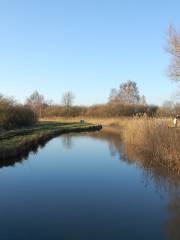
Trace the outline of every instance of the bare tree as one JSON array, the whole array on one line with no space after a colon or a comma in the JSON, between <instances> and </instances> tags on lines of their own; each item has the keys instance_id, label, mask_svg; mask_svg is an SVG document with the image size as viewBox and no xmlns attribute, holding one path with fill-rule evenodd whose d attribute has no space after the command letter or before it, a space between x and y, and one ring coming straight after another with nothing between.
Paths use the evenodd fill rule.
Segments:
<instances>
[{"instance_id":1,"label":"bare tree","mask_svg":"<svg viewBox=\"0 0 180 240\"><path fill-rule=\"evenodd\" d=\"M62 99L62 104L65 106L66 110L66 114L67 118L69 116L71 111L71 107L73 104L75 97L75 95L70 91L68 91L64 93Z\"/></svg>"},{"instance_id":2,"label":"bare tree","mask_svg":"<svg viewBox=\"0 0 180 240\"><path fill-rule=\"evenodd\" d=\"M169 100L165 100L167 101L164 101L162 107L166 109L173 109L174 105L175 104L171 101Z\"/></svg>"},{"instance_id":3,"label":"bare tree","mask_svg":"<svg viewBox=\"0 0 180 240\"><path fill-rule=\"evenodd\" d=\"M140 96L139 100L139 104L143 105L147 105L146 97L143 95L141 96Z\"/></svg>"},{"instance_id":4,"label":"bare tree","mask_svg":"<svg viewBox=\"0 0 180 240\"><path fill-rule=\"evenodd\" d=\"M173 92L171 96L171 100L173 103L175 105L180 103L180 86L177 86L177 87L174 92Z\"/></svg>"},{"instance_id":5,"label":"bare tree","mask_svg":"<svg viewBox=\"0 0 180 240\"><path fill-rule=\"evenodd\" d=\"M109 97L109 102L114 102L118 101L118 91L114 88L112 89L111 90Z\"/></svg>"},{"instance_id":6,"label":"bare tree","mask_svg":"<svg viewBox=\"0 0 180 240\"><path fill-rule=\"evenodd\" d=\"M26 101L26 105L28 105L34 112L34 113L38 115L38 117L41 117L42 115L42 108L45 103L45 100L43 95L39 94L39 92L38 91L34 91Z\"/></svg>"},{"instance_id":7,"label":"bare tree","mask_svg":"<svg viewBox=\"0 0 180 240\"><path fill-rule=\"evenodd\" d=\"M64 93L62 99L62 103L66 108L67 106L67 108L72 106L73 102L74 102L75 96L71 91L68 91Z\"/></svg>"},{"instance_id":8,"label":"bare tree","mask_svg":"<svg viewBox=\"0 0 180 240\"><path fill-rule=\"evenodd\" d=\"M120 102L126 104L138 104L140 99L139 92L136 82L128 80L128 81L125 82L121 84L118 90L113 89L111 92L109 99L110 99L110 102Z\"/></svg>"},{"instance_id":9,"label":"bare tree","mask_svg":"<svg viewBox=\"0 0 180 240\"><path fill-rule=\"evenodd\" d=\"M16 101L13 97L8 98L10 97L4 97L1 93L0 96L0 106L10 106L10 105L12 106L18 103Z\"/></svg>"},{"instance_id":10,"label":"bare tree","mask_svg":"<svg viewBox=\"0 0 180 240\"><path fill-rule=\"evenodd\" d=\"M168 46L166 49L166 50L171 56L171 62L169 66L168 73L169 77L173 80L176 81L180 81L180 32L177 32L173 26L174 25L170 25L168 31Z\"/></svg>"}]
</instances>

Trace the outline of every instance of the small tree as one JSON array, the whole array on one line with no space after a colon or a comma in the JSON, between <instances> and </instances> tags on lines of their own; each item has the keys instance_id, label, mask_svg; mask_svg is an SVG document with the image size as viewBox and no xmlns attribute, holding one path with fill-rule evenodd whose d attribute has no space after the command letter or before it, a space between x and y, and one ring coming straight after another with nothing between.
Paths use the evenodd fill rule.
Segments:
<instances>
[{"instance_id":1,"label":"small tree","mask_svg":"<svg viewBox=\"0 0 180 240\"><path fill-rule=\"evenodd\" d=\"M174 105L175 104L171 101L169 100L165 100L167 101L164 101L162 107L166 109L173 109Z\"/></svg>"},{"instance_id":2,"label":"small tree","mask_svg":"<svg viewBox=\"0 0 180 240\"><path fill-rule=\"evenodd\" d=\"M35 114L37 114L38 117L41 117L42 115L42 108L45 103L45 100L43 95L39 94L39 92L38 91L34 91L26 101L26 105L27 105L33 110Z\"/></svg>"},{"instance_id":3,"label":"small tree","mask_svg":"<svg viewBox=\"0 0 180 240\"><path fill-rule=\"evenodd\" d=\"M71 108L73 104L75 97L75 95L70 91L68 91L64 93L62 99L62 104L65 106L66 110L66 115L69 116L70 114Z\"/></svg>"},{"instance_id":4,"label":"small tree","mask_svg":"<svg viewBox=\"0 0 180 240\"><path fill-rule=\"evenodd\" d=\"M144 95L140 96L139 103L139 104L143 105L147 105L146 98Z\"/></svg>"},{"instance_id":5,"label":"small tree","mask_svg":"<svg viewBox=\"0 0 180 240\"><path fill-rule=\"evenodd\" d=\"M125 104L135 104L139 103L140 98L139 93L139 91L136 82L128 80L128 81L125 82L121 84L118 90L114 89L111 90L110 96L109 98L110 102L119 102Z\"/></svg>"},{"instance_id":6,"label":"small tree","mask_svg":"<svg viewBox=\"0 0 180 240\"><path fill-rule=\"evenodd\" d=\"M111 90L109 97L109 102L118 102L118 91L114 88L112 89Z\"/></svg>"}]
</instances>

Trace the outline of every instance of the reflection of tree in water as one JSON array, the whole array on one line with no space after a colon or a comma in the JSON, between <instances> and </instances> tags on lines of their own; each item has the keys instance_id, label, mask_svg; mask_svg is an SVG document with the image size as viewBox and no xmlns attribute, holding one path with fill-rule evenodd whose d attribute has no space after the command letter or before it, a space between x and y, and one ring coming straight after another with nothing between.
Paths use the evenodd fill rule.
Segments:
<instances>
[{"instance_id":1,"label":"reflection of tree in water","mask_svg":"<svg viewBox=\"0 0 180 240\"><path fill-rule=\"evenodd\" d=\"M148 186L153 182L158 192L162 198L167 194L169 198L169 204L167 208L168 214L170 217L165 226L167 233L168 239L173 240L180 240L180 177L171 172L168 172L168 170L162 166L153 165L151 161L138 153L134 146L125 146L122 142L120 135L120 130L113 128L106 128L100 132L91 132L87 134L68 134L61 136L63 142L63 146L68 149L71 149L73 145L73 137L76 136L76 138L84 136L99 139L106 141L109 145L109 149L112 156L118 155L121 160L125 161L129 164L135 163L142 168L143 172L143 180L144 186ZM30 152L37 153L38 149L44 147L47 141L45 141L40 144L33 146L29 150L24 152L18 158L14 159L7 159L0 162L0 167L13 165L17 162L21 162L28 158Z\"/></svg>"},{"instance_id":2,"label":"reflection of tree in water","mask_svg":"<svg viewBox=\"0 0 180 240\"><path fill-rule=\"evenodd\" d=\"M131 163L135 163L129 157L126 151L126 149L122 141L121 136L121 131L119 128L109 127L110 128L105 128L99 132L94 132L88 133L88 135L94 138L100 139L107 142L108 144L111 156L113 156L118 155L121 161L122 160L128 162L129 164Z\"/></svg>"},{"instance_id":3,"label":"reflection of tree in water","mask_svg":"<svg viewBox=\"0 0 180 240\"><path fill-rule=\"evenodd\" d=\"M164 227L165 227L167 234L167 239L172 240L179 240L180 238L180 177L176 176L168 175L166 172L159 169L151 169L147 170L147 169L148 168L144 169L144 182L146 186L153 182L156 188L156 191L160 194L161 198L164 198L164 194L168 195L169 199L169 203L166 209L167 210L169 219L167 221Z\"/></svg>"},{"instance_id":4,"label":"reflection of tree in water","mask_svg":"<svg viewBox=\"0 0 180 240\"><path fill-rule=\"evenodd\" d=\"M45 140L43 141L42 141L37 144L32 145L32 146L27 149L26 149L22 152L16 157L11 158L3 159L0 160L0 168L4 167L13 166L17 163L21 163L26 160L27 160L30 154L32 153L37 154L39 149L44 148L42 147L46 147L45 146L48 141L49 140Z\"/></svg>"},{"instance_id":5,"label":"reflection of tree in water","mask_svg":"<svg viewBox=\"0 0 180 240\"><path fill-rule=\"evenodd\" d=\"M116 156L117 155L117 151L116 147L113 143L109 143L109 145L108 143L109 149L111 156Z\"/></svg>"},{"instance_id":6,"label":"reflection of tree in water","mask_svg":"<svg viewBox=\"0 0 180 240\"><path fill-rule=\"evenodd\" d=\"M73 138L72 140L73 136L72 134L66 134L62 136L61 135L62 141L64 148L69 149L71 149L73 146Z\"/></svg>"},{"instance_id":7,"label":"reflection of tree in water","mask_svg":"<svg viewBox=\"0 0 180 240\"><path fill-rule=\"evenodd\" d=\"M174 196L171 200L171 201L168 207L168 210L171 216L171 217L167 224L167 230L169 239L174 240L179 240L180 238L180 194L177 195L179 196Z\"/></svg>"},{"instance_id":8,"label":"reflection of tree in water","mask_svg":"<svg viewBox=\"0 0 180 240\"><path fill-rule=\"evenodd\" d=\"M134 163L138 165L143 171L143 182L145 187L146 187L153 183L157 191L161 198L164 198L165 195L169 197L169 204L167 207L168 216L170 216L169 220L166 222L165 227L167 234L168 239L173 240L180 240L180 176L167 170L168 169L162 166L153 165L151 159L146 158L137 151L136 146L125 146L122 142L120 136L120 131L109 128L103 130L99 133L93 133L87 134L92 137L100 139L108 142L111 155L114 156L118 154L120 159L129 163L130 164Z\"/></svg>"}]
</instances>

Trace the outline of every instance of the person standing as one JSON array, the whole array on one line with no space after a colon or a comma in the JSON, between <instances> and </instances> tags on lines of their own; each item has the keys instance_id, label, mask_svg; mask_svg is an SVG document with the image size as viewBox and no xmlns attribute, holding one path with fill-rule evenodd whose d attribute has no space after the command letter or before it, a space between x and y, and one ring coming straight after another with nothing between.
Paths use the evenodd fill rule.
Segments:
<instances>
[{"instance_id":1,"label":"person standing","mask_svg":"<svg viewBox=\"0 0 180 240\"><path fill-rule=\"evenodd\" d=\"M175 115L177 116L173 119L173 123L174 127L177 127L179 116L180 115Z\"/></svg>"}]
</instances>

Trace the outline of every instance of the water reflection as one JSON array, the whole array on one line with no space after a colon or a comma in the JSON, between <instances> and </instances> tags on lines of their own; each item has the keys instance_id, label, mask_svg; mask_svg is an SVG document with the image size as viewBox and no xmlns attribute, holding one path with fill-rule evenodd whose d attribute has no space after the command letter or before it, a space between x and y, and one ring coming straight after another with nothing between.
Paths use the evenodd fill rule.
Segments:
<instances>
[{"instance_id":1,"label":"water reflection","mask_svg":"<svg viewBox=\"0 0 180 240\"><path fill-rule=\"evenodd\" d=\"M170 213L171 217L172 218L168 221L166 226L169 239L178 240L180 239L180 207L180 195L176 195L178 196L172 198L168 207L168 212Z\"/></svg>"},{"instance_id":2,"label":"water reflection","mask_svg":"<svg viewBox=\"0 0 180 240\"><path fill-rule=\"evenodd\" d=\"M78 138L91 138L98 139L102 141L105 141L108 145L111 156L118 156L119 160L125 162L129 164L137 164L138 168L142 168L143 172L142 180L145 187L149 188L152 184L156 186L156 190L163 200L165 194L168 195L169 203L166 207L166 211L168 216L169 216L164 227L167 233L167 238L173 240L179 240L180 238L180 177L169 172L165 168L161 167L154 166L142 156L137 154L138 153L134 150L134 146L125 146L122 142L120 132L118 129L112 128L106 128L100 132L94 132L78 134L67 134L60 137L63 147L68 150L73 149ZM33 147L16 158L14 159L7 159L3 161L0 161L0 167L7 166L11 166L18 162L28 159L29 154L33 152L33 153L37 154L39 150L46 145L47 141L45 141L38 145Z\"/></svg>"},{"instance_id":3,"label":"water reflection","mask_svg":"<svg viewBox=\"0 0 180 240\"><path fill-rule=\"evenodd\" d=\"M73 145L73 137L72 139L73 135L71 134L66 134L62 136L62 142L65 149L70 149L68 150L72 149Z\"/></svg>"},{"instance_id":4,"label":"water reflection","mask_svg":"<svg viewBox=\"0 0 180 240\"><path fill-rule=\"evenodd\" d=\"M44 140L38 143L39 144L32 145L27 149L26 149L19 154L15 157L10 157L6 159L2 158L1 160L0 158L0 168L11 166L13 166L17 163L21 163L29 158L29 156L31 153L36 154L38 154L38 151L46 146L46 145L49 140Z\"/></svg>"},{"instance_id":5,"label":"water reflection","mask_svg":"<svg viewBox=\"0 0 180 240\"><path fill-rule=\"evenodd\" d=\"M98 133L88 133L89 137L102 140L108 142L109 150L112 156L118 155L120 160L126 161L130 164L137 164L143 171L143 182L145 187L149 187L152 183L156 186L156 190L163 200L164 194L168 194L170 200L168 205L166 209L168 216L171 216L167 222L164 227L167 232L167 238L171 240L180 240L180 177L177 175L175 175L171 172L167 171L167 169L163 167L157 166L159 167L153 165L142 156L137 154L134 150L133 146L125 146L122 142L120 134L120 130L112 128L107 128ZM80 137L87 136L87 134L81 134L77 135L68 135L68 141L71 142L71 147L73 144L73 136Z\"/></svg>"},{"instance_id":6,"label":"water reflection","mask_svg":"<svg viewBox=\"0 0 180 240\"><path fill-rule=\"evenodd\" d=\"M166 227L167 235L168 239L173 240L180 240L180 176L168 171L166 168L158 166L158 167L148 163L151 163L145 159L144 156L138 155L136 151L134 151L134 146L124 146L121 140L120 136L120 132L116 129L107 128L102 131L98 134L90 133L91 137L98 138L105 140L109 143L109 148L112 155L118 154L120 159L126 161L130 164L132 163L136 164L143 169L143 178L144 186L147 187L153 183L156 187L156 190L161 197L164 198L164 193L167 193L170 199L169 204L166 209L170 218L167 222Z\"/></svg>"}]
</instances>

